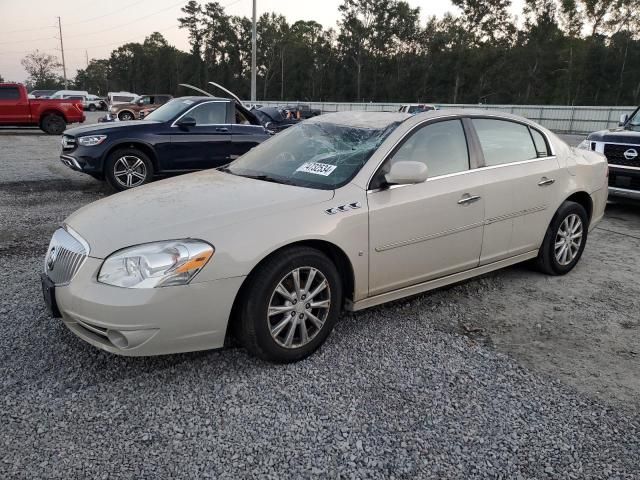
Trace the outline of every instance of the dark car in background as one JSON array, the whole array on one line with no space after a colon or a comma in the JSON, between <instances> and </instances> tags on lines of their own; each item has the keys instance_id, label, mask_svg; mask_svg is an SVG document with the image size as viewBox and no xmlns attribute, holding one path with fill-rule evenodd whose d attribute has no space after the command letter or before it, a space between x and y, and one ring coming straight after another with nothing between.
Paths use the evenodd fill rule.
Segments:
<instances>
[{"instance_id":1,"label":"dark car in background","mask_svg":"<svg viewBox=\"0 0 640 480\"><path fill-rule=\"evenodd\" d=\"M172 100L151 113L142 121L117 122L76 128L65 131L62 140L61 161L70 168L91 175L95 178L106 181L116 190L127 190L149 182L156 176L176 174L224 166L268 138L270 134L253 114L233 100L213 97L182 97Z\"/></svg>"},{"instance_id":2,"label":"dark car in background","mask_svg":"<svg viewBox=\"0 0 640 480\"><path fill-rule=\"evenodd\" d=\"M602 153L606 156L609 166L609 193L611 197L629 198L640 201L640 106L630 115L622 115L618 128L600 131L592 133L578 147Z\"/></svg>"},{"instance_id":3,"label":"dark car in background","mask_svg":"<svg viewBox=\"0 0 640 480\"><path fill-rule=\"evenodd\" d=\"M313 109L307 104L290 104L280 108L285 114L285 116L302 120L314 117L322 114L321 110L317 109Z\"/></svg>"},{"instance_id":4,"label":"dark car in background","mask_svg":"<svg viewBox=\"0 0 640 480\"><path fill-rule=\"evenodd\" d=\"M269 131L277 133L301 121L294 118L287 118L278 107L265 106L264 107L254 108L251 111Z\"/></svg>"}]
</instances>

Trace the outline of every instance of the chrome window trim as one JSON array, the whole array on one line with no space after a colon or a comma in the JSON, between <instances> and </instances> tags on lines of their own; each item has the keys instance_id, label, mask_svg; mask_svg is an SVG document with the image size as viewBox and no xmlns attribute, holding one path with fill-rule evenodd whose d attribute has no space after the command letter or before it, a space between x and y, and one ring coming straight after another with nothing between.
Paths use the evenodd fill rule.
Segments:
<instances>
[{"instance_id":1,"label":"chrome window trim","mask_svg":"<svg viewBox=\"0 0 640 480\"><path fill-rule=\"evenodd\" d=\"M421 183L427 183L430 181L438 180L451 177L492 169L516 165L526 164L544 160L555 159L557 156L548 156L546 157L541 157L533 159L515 162L489 166L479 167L463 171L431 177ZM421 185L419 184L402 184L400 185L392 185L386 188L368 189L366 194L402 187L413 185Z\"/></svg>"},{"instance_id":2,"label":"chrome window trim","mask_svg":"<svg viewBox=\"0 0 640 480\"><path fill-rule=\"evenodd\" d=\"M175 120L172 123L171 127L177 127L176 123L193 110L199 106L211 103L227 103L227 101L225 100L208 100L210 101L205 101L197 104L193 106L186 111ZM195 126L201 126L224 125L230 125L225 123L223 124L202 124L198 125L198 124ZM226 119L226 114L225 117Z\"/></svg>"},{"instance_id":3,"label":"chrome window trim","mask_svg":"<svg viewBox=\"0 0 640 480\"><path fill-rule=\"evenodd\" d=\"M427 181L451 175L466 173L485 168L493 168L503 166L520 164L540 160L544 160L557 157L554 145L549 136L535 124L524 121L517 120L494 114L486 113L488 114L472 114L466 115L456 114L446 115L425 119L411 127L409 131L393 144L383 158L374 169L367 182L368 188L379 169L387 160L401 142L418 129L429 123L434 123L441 120L451 120L468 118L472 120L475 118L486 118L506 121L519 124L534 129L544 136L547 142L551 155L544 157L538 157L534 159L514 162L497 165L471 168L471 164L469 170L428 178ZM371 189L367 188L367 193L383 190L384 189ZM469 145L469 139L467 139L467 146L471 158L471 145ZM395 187L395 186L386 189Z\"/></svg>"}]
</instances>

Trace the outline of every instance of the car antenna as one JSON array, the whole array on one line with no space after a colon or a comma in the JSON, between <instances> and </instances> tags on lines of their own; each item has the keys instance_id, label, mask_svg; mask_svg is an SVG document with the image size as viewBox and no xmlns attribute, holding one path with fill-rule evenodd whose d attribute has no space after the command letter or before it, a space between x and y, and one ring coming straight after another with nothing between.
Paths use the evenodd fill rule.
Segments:
<instances>
[{"instance_id":1,"label":"car antenna","mask_svg":"<svg viewBox=\"0 0 640 480\"><path fill-rule=\"evenodd\" d=\"M222 86L214 82L210 81L208 83L222 90L226 93L228 94L235 99L238 103L238 104L243 105L243 103L239 98L239 97L234 94L229 90Z\"/></svg>"},{"instance_id":2,"label":"car antenna","mask_svg":"<svg viewBox=\"0 0 640 480\"><path fill-rule=\"evenodd\" d=\"M211 97L215 96L197 87L187 84L182 83L178 85L186 88L190 88L206 95L207 96Z\"/></svg>"}]
</instances>

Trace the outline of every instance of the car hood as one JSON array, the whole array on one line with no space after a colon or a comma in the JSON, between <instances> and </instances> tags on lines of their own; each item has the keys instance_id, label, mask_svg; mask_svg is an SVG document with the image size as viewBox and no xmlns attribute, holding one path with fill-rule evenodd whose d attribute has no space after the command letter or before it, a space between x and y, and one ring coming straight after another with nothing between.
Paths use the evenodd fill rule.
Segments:
<instances>
[{"instance_id":1,"label":"car hood","mask_svg":"<svg viewBox=\"0 0 640 480\"><path fill-rule=\"evenodd\" d=\"M81 208L66 219L65 223L81 235L90 244L90 257L103 258L120 249L134 245L163 240L186 238L197 238L214 242L215 233L226 226L277 213L281 214L288 210L330 200L334 194L334 190L321 190L298 187L251 179L220 172L215 169L172 178L110 196Z\"/></svg>"},{"instance_id":2,"label":"car hood","mask_svg":"<svg viewBox=\"0 0 640 480\"><path fill-rule=\"evenodd\" d=\"M107 133L104 131L110 131L125 130L129 131L136 130L154 129L160 122L149 120L134 120L130 121L122 121L110 123L103 123L87 125L73 128L65 130L64 134L74 136L84 135L98 133Z\"/></svg>"},{"instance_id":3,"label":"car hood","mask_svg":"<svg viewBox=\"0 0 640 480\"><path fill-rule=\"evenodd\" d=\"M586 139L593 141L617 143L627 143L640 145L640 131L631 130L620 127L620 128L599 131L590 134Z\"/></svg>"}]
</instances>

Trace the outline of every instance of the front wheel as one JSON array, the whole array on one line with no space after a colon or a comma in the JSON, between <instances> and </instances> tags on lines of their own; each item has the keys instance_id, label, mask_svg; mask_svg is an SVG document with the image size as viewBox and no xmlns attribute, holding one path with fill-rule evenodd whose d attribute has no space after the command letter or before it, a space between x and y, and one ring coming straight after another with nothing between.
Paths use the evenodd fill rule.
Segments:
<instances>
[{"instance_id":1,"label":"front wheel","mask_svg":"<svg viewBox=\"0 0 640 480\"><path fill-rule=\"evenodd\" d=\"M90 110L88 111L94 112L98 109L97 108L95 104L90 104L88 108Z\"/></svg>"},{"instance_id":2,"label":"front wheel","mask_svg":"<svg viewBox=\"0 0 640 480\"><path fill-rule=\"evenodd\" d=\"M305 247L295 247L282 252L267 260L250 277L240 309L240 340L250 353L265 360L284 363L298 361L310 355L322 345L332 330L341 310L342 294L342 285L336 268L332 261L320 251Z\"/></svg>"},{"instance_id":3,"label":"front wheel","mask_svg":"<svg viewBox=\"0 0 640 480\"><path fill-rule=\"evenodd\" d=\"M538 253L537 262L538 267L541 271L550 275L564 275L573 269L580 259L586 244L588 232L589 219L585 208L576 202L565 201L558 210L547 230L543 243Z\"/></svg>"},{"instance_id":4,"label":"front wheel","mask_svg":"<svg viewBox=\"0 0 640 480\"><path fill-rule=\"evenodd\" d=\"M57 114L48 114L43 117L40 125L41 129L46 133L52 135L61 135L66 128L66 124L65 119L61 116Z\"/></svg>"},{"instance_id":5,"label":"front wheel","mask_svg":"<svg viewBox=\"0 0 640 480\"><path fill-rule=\"evenodd\" d=\"M118 116L119 120L124 121L129 121L134 119L134 117L132 113L125 111L126 112L121 112Z\"/></svg>"},{"instance_id":6,"label":"front wheel","mask_svg":"<svg viewBox=\"0 0 640 480\"><path fill-rule=\"evenodd\" d=\"M153 174L153 166L149 158L139 150L131 148L117 150L110 155L105 164L105 176L107 181L115 190L120 191L128 190L142 185L151 181Z\"/></svg>"}]
</instances>

